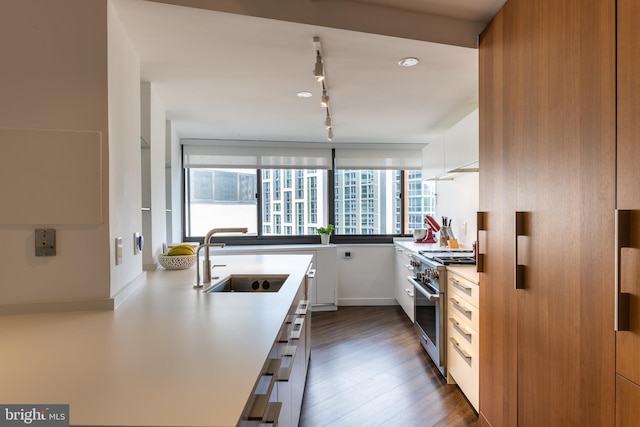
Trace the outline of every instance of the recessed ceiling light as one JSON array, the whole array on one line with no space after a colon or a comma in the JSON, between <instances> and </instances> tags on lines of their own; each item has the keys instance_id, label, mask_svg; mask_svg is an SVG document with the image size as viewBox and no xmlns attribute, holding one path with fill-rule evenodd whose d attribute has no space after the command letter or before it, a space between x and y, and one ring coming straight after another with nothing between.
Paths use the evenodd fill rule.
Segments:
<instances>
[{"instance_id":1,"label":"recessed ceiling light","mask_svg":"<svg viewBox=\"0 0 640 427\"><path fill-rule=\"evenodd\" d=\"M308 98L312 96L312 93L307 91L299 91L298 93L297 91L297 96L301 98Z\"/></svg>"},{"instance_id":2,"label":"recessed ceiling light","mask_svg":"<svg viewBox=\"0 0 640 427\"><path fill-rule=\"evenodd\" d=\"M399 65L405 67L409 67L417 65L419 63L419 59L414 57L405 57L407 58L403 58L397 62Z\"/></svg>"}]
</instances>

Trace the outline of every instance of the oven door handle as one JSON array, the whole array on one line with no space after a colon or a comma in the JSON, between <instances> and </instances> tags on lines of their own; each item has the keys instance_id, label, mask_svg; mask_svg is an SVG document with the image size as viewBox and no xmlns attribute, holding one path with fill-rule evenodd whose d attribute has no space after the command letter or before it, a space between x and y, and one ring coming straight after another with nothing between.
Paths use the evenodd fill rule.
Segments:
<instances>
[{"instance_id":1,"label":"oven door handle","mask_svg":"<svg viewBox=\"0 0 640 427\"><path fill-rule=\"evenodd\" d=\"M407 278L409 282L411 282L414 286L415 290L419 291L422 294L431 302L435 302L440 300L440 294L433 294L429 292L421 285L411 277L409 275Z\"/></svg>"}]
</instances>

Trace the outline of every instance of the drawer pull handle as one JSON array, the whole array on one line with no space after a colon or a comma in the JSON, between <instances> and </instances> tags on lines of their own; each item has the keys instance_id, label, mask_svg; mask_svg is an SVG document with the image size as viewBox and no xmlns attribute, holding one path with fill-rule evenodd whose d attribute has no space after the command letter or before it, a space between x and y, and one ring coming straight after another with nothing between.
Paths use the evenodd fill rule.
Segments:
<instances>
[{"instance_id":1,"label":"drawer pull handle","mask_svg":"<svg viewBox=\"0 0 640 427\"><path fill-rule=\"evenodd\" d=\"M286 343L289 341L291 334L293 326L293 322L286 322L281 329L279 333L277 338L277 342L282 343Z\"/></svg>"},{"instance_id":2,"label":"drawer pull handle","mask_svg":"<svg viewBox=\"0 0 640 427\"><path fill-rule=\"evenodd\" d=\"M453 306L468 317L471 318L472 313L471 310L464 307L455 299L454 298L450 298L450 300L453 304Z\"/></svg>"},{"instance_id":3,"label":"drawer pull handle","mask_svg":"<svg viewBox=\"0 0 640 427\"><path fill-rule=\"evenodd\" d=\"M472 360L472 356L462 349L457 341L453 338L449 338L450 342L451 342L458 353L464 358L466 362L470 364Z\"/></svg>"},{"instance_id":4,"label":"drawer pull handle","mask_svg":"<svg viewBox=\"0 0 640 427\"><path fill-rule=\"evenodd\" d=\"M294 321L290 336L290 339L295 340L299 340L304 329L304 324L305 318L303 317L298 317Z\"/></svg>"},{"instance_id":5,"label":"drawer pull handle","mask_svg":"<svg viewBox=\"0 0 640 427\"><path fill-rule=\"evenodd\" d=\"M292 371L295 357L297 349L297 346L286 346L280 359L281 361L281 365L278 372L278 376L277 380L281 382L285 382L289 381Z\"/></svg>"},{"instance_id":6,"label":"drawer pull handle","mask_svg":"<svg viewBox=\"0 0 640 427\"><path fill-rule=\"evenodd\" d=\"M279 359L270 359L266 368L255 387L251 398L253 399L247 418L250 420L262 420L268 410L269 399L275 383L276 379L275 373L279 371L281 360Z\"/></svg>"},{"instance_id":7,"label":"drawer pull handle","mask_svg":"<svg viewBox=\"0 0 640 427\"><path fill-rule=\"evenodd\" d=\"M413 266L409 264L405 264L405 267L407 270L414 271L414 267Z\"/></svg>"},{"instance_id":8,"label":"drawer pull handle","mask_svg":"<svg viewBox=\"0 0 640 427\"><path fill-rule=\"evenodd\" d=\"M453 318L449 318L449 320L452 324L456 330L457 330L462 334L469 340L467 341L471 341L472 337L472 334L464 329L461 325L457 320Z\"/></svg>"},{"instance_id":9,"label":"drawer pull handle","mask_svg":"<svg viewBox=\"0 0 640 427\"><path fill-rule=\"evenodd\" d=\"M308 310L309 304L309 300L301 300L297 307L296 311L295 312L296 315L306 315Z\"/></svg>"},{"instance_id":10,"label":"drawer pull handle","mask_svg":"<svg viewBox=\"0 0 640 427\"><path fill-rule=\"evenodd\" d=\"M309 269L308 274L307 274L310 279L311 279L315 278L316 274L316 270L314 269Z\"/></svg>"},{"instance_id":11,"label":"drawer pull handle","mask_svg":"<svg viewBox=\"0 0 640 427\"><path fill-rule=\"evenodd\" d=\"M413 290L408 288L406 289L405 290L409 297L413 298L414 296Z\"/></svg>"},{"instance_id":12,"label":"drawer pull handle","mask_svg":"<svg viewBox=\"0 0 640 427\"><path fill-rule=\"evenodd\" d=\"M470 287L465 286L456 280L452 278L450 279L455 288L456 287L466 293L471 294L472 292L472 288Z\"/></svg>"}]
</instances>

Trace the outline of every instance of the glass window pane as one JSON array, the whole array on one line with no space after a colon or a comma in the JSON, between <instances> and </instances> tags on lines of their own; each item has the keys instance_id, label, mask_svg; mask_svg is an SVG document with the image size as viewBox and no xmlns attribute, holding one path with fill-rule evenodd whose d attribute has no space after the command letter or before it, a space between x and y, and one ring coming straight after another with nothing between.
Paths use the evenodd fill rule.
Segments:
<instances>
[{"instance_id":1,"label":"glass window pane","mask_svg":"<svg viewBox=\"0 0 640 427\"><path fill-rule=\"evenodd\" d=\"M323 207L325 194L324 185L327 173L325 170L297 169L263 169L262 174L263 189L262 200L262 209L263 215L262 234L266 236L271 235L315 235L318 227L325 226L326 211ZM264 196L268 188L269 193L268 198ZM269 211L269 216L265 215Z\"/></svg>"},{"instance_id":2,"label":"glass window pane","mask_svg":"<svg viewBox=\"0 0 640 427\"><path fill-rule=\"evenodd\" d=\"M247 227L250 233L256 233L257 216L256 187L256 170L236 169L203 169L191 168L187 170L188 196L186 202L186 237L195 237L204 236L211 228L232 227Z\"/></svg>"},{"instance_id":3,"label":"glass window pane","mask_svg":"<svg viewBox=\"0 0 640 427\"><path fill-rule=\"evenodd\" d=\"M405 186L406 198L405 227L404 234L410 234L414 228L424 228L424 215L435 215L436 199L436 193L435 182L431 181L422 181L422 172L417 169L412 171L405 171Z\"/></svg>"},{"instance_id":4,"label":"glass window pane","mask_svg":"<svg viewBox=\"0 0 640 427\"><path fill-rule=\"evenodd\" d=\"M335 170L335 218L336 234L360 234L364 235L379 234L400 234L399 203L397 187L400 177L400 172L392 170Z\"/></svg>"},{"instance_id":5,"label":"glass window pane","mask_svg":"<svg viewBox=\"0 0 640 427\"><path fill-rule=\"evenodd\" d=\"M424 214L435 214L435 185L431 182L422 182L421 171L375 170L336 170L334 182L335 190L335 218L336 234L351 234L364 235L387 234L400 234L403 218L405 226L402 234L410 234L413 228L422 228ZM404 208L399 197L403 181L405 192L405 203Z\"/></svg>"}]
</instances>

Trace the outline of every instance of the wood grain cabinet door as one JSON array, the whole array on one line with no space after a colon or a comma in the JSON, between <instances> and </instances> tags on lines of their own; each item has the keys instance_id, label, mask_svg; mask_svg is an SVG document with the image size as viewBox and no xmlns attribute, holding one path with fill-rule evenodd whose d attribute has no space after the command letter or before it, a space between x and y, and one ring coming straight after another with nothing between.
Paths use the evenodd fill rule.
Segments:
<instances>
[{"instance_id":1,"label":"wood grain cabinet door","mask_svg":"<svg viewBox=\"0 0 640 427\"><path fill-rule=\"evenodd\" d=\"M505 44L505 11L497 15L481 35L479 48L480 84L479 126L480 136L480 172L479 176L480 210L484 212L485 231L479 232L478 249L480 254L485 254L484 272L480 274L480 325L479 418L481 427L504 427L517 425L516 322L516 295L509 280L512 275L513 255L512 238L508 231L512 228L512 213L515 209L516 169L513 146L509 144L504 132L507 125L505 115L506 69L511 63L508 48Z\"/></svg>"},{"instance_id":2,"label":"wood grain cabinet door","mask_svg":"<svg viewBox=\"0 0 640 427\"><path fill-rule=\"evenodd\" d=\"M616 11L615 0L509 0L480 37L480 210L486 211L486 239L480 239L480 251L485 254L485 269L481 277L480 312L480 423L484 426L501 427L612 426L615 418L615 337L613 327L614 300L611 285L613 276L616 138L616 59ZM524 281L515 289L517 270ZM524 212L521 228L515 212Z\"/></svg>"},{"instance_id":3,"label":"wood grain cabinet door","mask_svg":"<svg viewBox=\"0 0 640 427\"><path fill-rule=\"evenodd\" d=\"M631 211L627 245L619 251L620 270L618 288L619 292L628 296L628 307L617 307L628 312L628 330L616 331L616 423L618 427L637 425L640 405L640 232L640 169L638 162L640 155L640 36L636 27L640 21L640 3L636 0L618 0L618 52L617 75L618 80L617 109L617 209Z\"/></svg>"}]
</instances>

